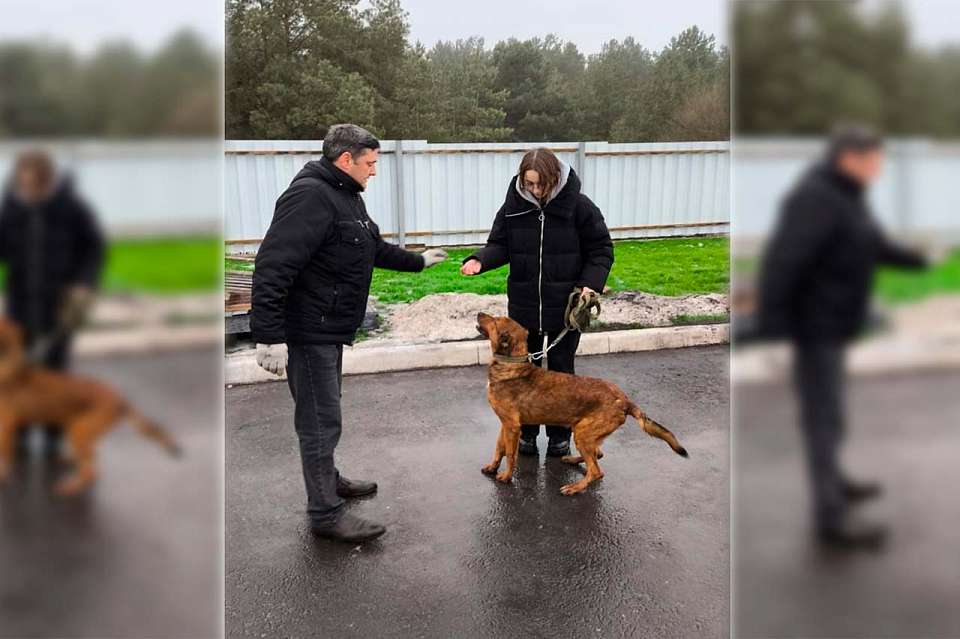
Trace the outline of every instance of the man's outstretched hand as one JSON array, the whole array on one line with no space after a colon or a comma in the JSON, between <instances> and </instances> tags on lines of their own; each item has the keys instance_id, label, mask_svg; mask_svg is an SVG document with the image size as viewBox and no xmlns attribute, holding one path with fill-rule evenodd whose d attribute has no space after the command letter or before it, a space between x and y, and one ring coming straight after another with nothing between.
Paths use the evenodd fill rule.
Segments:
<instances>
[{"instance_id":1,"label":"man's outstretched hand","mask_svg":"<svg viewBox=\"0 0 960 639\"><path fill-rule=\"evenodd\" d=\"M460 271L462 275L469 276L477 275L480 271L482 267L481 262L475 259L470 259L462 265Z\"/></svg>"},{"instance_id":2,"label":"man's outstretched hand","mask_svg":"<svg viewBox=\"0 0 960 639\"><path fill-rule=\"evenodd\" d=\"M433 266L447 259L448 255L443 249L426 249L421 255L423 259L425 269Z\"/></svg>"},{"instance_id":3,"label":"man's outstretched hand","mask_svg":"<svg viewBox=\"0 0 960 639\"><path fill-rule=\"evenodd\" d=\"M279 376L283 375L287 367L288 359L288 352L286 344L280 343L276 344L257 344L256 349L256 361L259 366L271 373Z\"/></svg>"}]
</instances>

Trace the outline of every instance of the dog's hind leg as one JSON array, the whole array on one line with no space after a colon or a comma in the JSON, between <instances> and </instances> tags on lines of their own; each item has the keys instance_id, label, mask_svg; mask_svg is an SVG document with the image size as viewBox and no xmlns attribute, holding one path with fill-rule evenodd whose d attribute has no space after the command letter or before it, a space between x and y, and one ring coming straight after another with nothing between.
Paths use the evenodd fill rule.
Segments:
<instances>
[{"instance_id":1,"label":"dog's hind leg","mask_svg":"<svg viewBox=\"0 0 960 639\"><path fill-rule=\"evenodd\" d=\"M506 427L502 425L498 435L494 457L491 463L482 467L482 473L489 475L494 475L498 472L502 459L506 455L505 438L505 433Z\"/></svg>"},{"instance_id":2,"label":"dog's hind leg","mask_svg":"<svg viewBox=\"0 0 960 639\"><path fill-rule=\"evenodd\" d=\"M616 429L619 424L612 420L585 419L574 426L574 437L576 446L586 467L586 474L584 478L561 487L561 492L565 495L572 495L583 491L593 482L603 478L604 474L600 468L597 461L602 455L600 445L608 433Z\"/></svg>"},{"instance_id":3,"label":"dog's hind leg","mask_svg":"<svg viewBox=\"0 0 960 639\"><path fill-rule=\"evenodd\" d=\"M87 488L95 481L97 474L95 462L95 445L99 437L112 424L113 414L106 415L92 414L66 425L66 431L68 440L74 460L74 470L70 475L56 484L55 491L62 496L70 496L78 494Z\"/></svg>"},{"instance_id":4,"label":"dog's hind leg","mask_svg":"<svg viewBox=\"0 0 960 639\"><path fill-rule=\"evenodd\" d=\"M17 430L17 424L13 419L5 416L0 416L0 483L4 482L8 476L11 470L13 462L15 442Z\"/></svg>"},{"instance_id":5,"label":"dog's hind leg","mask_svg":"<svg viewBox=\"0 0 960 639\"><path fill-rule=\"evenodd\" d=\"M578 465L584 461L583 456L579 455L569 455L561 457L561 461L573 465ZM601 449L600 451L598 448L596 456L598 460L603 458L604 454Z\"/></svg>"}]
</instances>

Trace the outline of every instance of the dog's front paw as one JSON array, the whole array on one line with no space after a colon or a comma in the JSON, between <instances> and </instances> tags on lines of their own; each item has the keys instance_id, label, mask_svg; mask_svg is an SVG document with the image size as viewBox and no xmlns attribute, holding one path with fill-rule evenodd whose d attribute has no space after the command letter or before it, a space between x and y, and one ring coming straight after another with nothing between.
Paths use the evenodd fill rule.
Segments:
<instances>
[{"instance_id":1,"label":"dog's front paw","mask_svg":"<svg viewBox=\"0 0 960 639\"><path fill-rule=\"evenodd\" d=\"M497 474L495 478L498 481L502 483L510 483L512 480L512 473L510 472L504 471Z\"/></svg>"},{"instance_id":2,"label":"dog's front paw","mask_svg":"<svg viewBox=\"0 0 960 639\"><path fill-rule=\"evenodd\" d=\"M489 464L481 467L481 472L486 475L491 476L497 474L499 466L499 464L493 465L495 464Z\"/></svg>"}]
</instances>

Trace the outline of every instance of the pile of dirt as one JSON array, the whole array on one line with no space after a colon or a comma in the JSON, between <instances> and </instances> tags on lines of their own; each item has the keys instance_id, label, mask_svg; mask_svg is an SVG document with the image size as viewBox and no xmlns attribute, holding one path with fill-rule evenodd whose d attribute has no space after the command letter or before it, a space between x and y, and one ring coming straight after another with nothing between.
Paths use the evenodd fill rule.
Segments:
<instances>
[{"instance_id":1,"label":"pile of dirt","mask_svg":"<svg viewBox=\"0 0 960 639\"><path fill-rule=\"evenodd\" d=\"M393 305L385 308L382 329L372 336L412 342L434 342L477 339L476 316L480 311L493 315L506 315L507 300L505 295L488 295L445 293L425 297L412 303ZM678 316L716 316L729 314L728 296L721 294L693 295L670 297L634 292L622 292L604 296L601 300L602 312L598 328L670 326Z\"/></svg>"},{"instance_id":2,"label":"pile of dirt","mask_svg":"<svg viewBox=\"0 0 960 639\"><path fill-rule=\"evenodd\" d=\"M729 314L729 297L724 294L701 294L672 297L655 295L641 292L620 292L604 297L601 302L601 316L599 322L601 326L621 326L654 327L673 325L678 317L694 318L723 316Z\"/></svg>"},{"instance_id":3,"label":"pile of dirt","mask_svg":"<svg viewBox=\"0 0 960 639\"><path fill-rule=\"evenodd\" d=\"M391 305L384 315L383 329L389 337L403 340L436 342L465 340L479 337L476 328L476 318L478 313L483 312L492 315L507 315L507 295L481 295L470 293L444 293L427 296L411 303Z\"/></svg>"}]
</instances>

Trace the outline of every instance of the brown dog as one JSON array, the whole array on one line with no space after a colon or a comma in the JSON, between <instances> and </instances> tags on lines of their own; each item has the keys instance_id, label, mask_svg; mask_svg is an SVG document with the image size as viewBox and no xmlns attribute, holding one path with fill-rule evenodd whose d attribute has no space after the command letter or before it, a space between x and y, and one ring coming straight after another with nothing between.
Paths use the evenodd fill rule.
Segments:
<instances>
[{"instance_id":1,"label":"brown dog","mask_svg":"<svg viewBox=\"0 0 960 639\"><path fill-rule=\"evenodd\" d=\"M586 476L579 481L562 486L561 492L566 495L578 494L604 475L596 461L604 456L600 448L604 439L624 423L628 414L636 418L645 432L664 441L679 455L687 458L687 453L669 430L649 418L615 385L604 380L545 370L527 361L527 330L507 317L493 317L480 312L477 319L479 332L490 340L494 357L488 372L488 400L502 423L493 461L481 470L502 482L511 481L515 467L522 424L570 424L579 456L566 456L561 459L570 464L586 463ZM506 470L497 473L504 456L507 460Z\"/></svg>"},{"instance_id":2,"label":"brown dog","mask_svg":"<svg viewBox=\"0 0 960 639\"><path fill-rule=\"evenodd\" d=\"M14 324L0 317L0 483L6 478L11 468L16 434L20 429L35 423L59 425L64 430L76 463L74 473L56 486L57 492L65 495L76 494L89 486L96 477L94 450L97 440L121 419L128 419L141 434L156 441L175 457L181 450L164 430L138 413L111 389L99 383L44 369L26 363L21 330Z\"/></svg>"}]
</instances>

